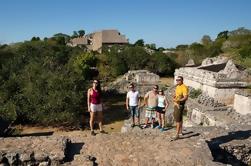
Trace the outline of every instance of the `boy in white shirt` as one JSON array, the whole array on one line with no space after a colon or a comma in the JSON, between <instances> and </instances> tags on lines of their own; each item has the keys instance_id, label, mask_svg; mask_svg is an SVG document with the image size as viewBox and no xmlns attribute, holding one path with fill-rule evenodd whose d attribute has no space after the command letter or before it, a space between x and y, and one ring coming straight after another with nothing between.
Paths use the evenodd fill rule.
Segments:
<instances>
[{"instance_id":1,"label":"boy in white shirt","mask_svg":"<svg viewBox=\"0 0 251 166\"><path fill-rule=\"evenodd\" d=\"M126 109L129 111L130 110L132 118L132 123L131 127L134 127L135 125L135 119L136 117L137 124L140 125L140 118L139 120L140 115L139 110L140 100L140 96L138 91L136 91L133 83L132 82L129 86L129 90L130 89L127 93L126 100Z\"/></svg>"}]
</instances>

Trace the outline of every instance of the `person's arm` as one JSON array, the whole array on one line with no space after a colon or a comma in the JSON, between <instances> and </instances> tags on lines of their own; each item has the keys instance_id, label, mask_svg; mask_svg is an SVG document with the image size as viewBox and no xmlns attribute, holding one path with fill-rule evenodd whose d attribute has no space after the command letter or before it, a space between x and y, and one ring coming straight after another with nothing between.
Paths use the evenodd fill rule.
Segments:
<instances>
[{"instance_id":1,"label":"person's arm","mask_svg":"<svg viewBox=\"0 0 251 166\"><path fill-rule=\"evenodd\" d=\"M138 100L138 106L140 106L141 102L141 97L139 95Z\"/></svg>"},{"instance_id":2,"label":"person's arm","mask_svg":"<svg viewBox=\"0 0 251 166\"><path fill-rule=\"evenodd\" d=\"M142 107L147 106L147 101L149 96L148 92L144 97L144 101Z\"/></svg>"},{"instance_id":3,"label":"person's arm","mask_svg":"<svg viewBox=\"0 0 251 166\"><path fill-rule=\"evenodd\" d=\"M166 111L169 105L169 103L165 95L165 109Z\"/></svg>"},{"instance_id":4,"label":"person's arm","mask_svg":"<svg viewBox=\"0 0 251 166\"><path fill-rule=\"evenodd\" d=\"M92 90L88 89L87 94L87 100L88 112L90 112L90 94L91 92L90 91Z\"/></svg>"},{"instance_id":5,"label":"person's arm","mask_svg":"<svg viewBox=\"0 0 251 166\"><path fill-rule=\"evenodd\" d=\"M188 95L183 95L183 98L182 98L178 101L182 102L187 100L188 99Z\"/></svg>"},{"instance_id":6,"label":"person's arm","mask_svg":"<svg viewBox=\"0 0 251 166\"><path fill-rule=\"evenodd\" d=\"M129 110L129 106L128 108L129 104L129 97L127 92L126 101L126 110Z\"/></svg>"}]
</instances>

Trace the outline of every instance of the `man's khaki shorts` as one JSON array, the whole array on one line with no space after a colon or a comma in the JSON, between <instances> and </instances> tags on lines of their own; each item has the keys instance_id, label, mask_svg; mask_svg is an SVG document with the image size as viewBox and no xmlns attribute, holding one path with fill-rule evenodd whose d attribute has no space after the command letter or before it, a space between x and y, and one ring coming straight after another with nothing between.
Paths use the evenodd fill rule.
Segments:
<instances>
[{"instance_id":1,"label":"man's khaki shorts","mask_svg":"<svg viewBox=\"0 0 251 166\"><path fill-rule=\"evenodd\" d=\"M173 113L175 121L178 122L182 122L183 113L185 106L184 108L184 104L180 104L179 107L176 105L174 107L174 113Z\"/></svg>"}]
</instances>

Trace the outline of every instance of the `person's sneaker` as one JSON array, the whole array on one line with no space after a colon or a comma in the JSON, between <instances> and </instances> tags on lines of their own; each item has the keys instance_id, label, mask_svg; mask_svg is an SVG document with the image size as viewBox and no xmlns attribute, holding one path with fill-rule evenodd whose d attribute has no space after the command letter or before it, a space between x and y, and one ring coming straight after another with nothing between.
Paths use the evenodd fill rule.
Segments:
<instances>
[{"instance_id":1,"label":"person's sneaker","mask_svg":"<svg viewBox=\"0 0 251 166\"><path fill-rule=\"evenodd\" d=\"M157 125L159 126L157 126L154 128L161 129L161 126Z\"/></svg>"},{"instance_id":2,"label":"person's sneaker","mask_svg":"<svg viewBox=\"0 0 251 166\"><path fill-rule=\"evenodd\" d=\"M183 136L184 134L183 133L179 133L179 136Z\"/></svg>"},{"instance_id":3,"label":"person's sneaker","mask_svg":"<svg viewBox=\"0 0 251 166\"><path fill-rule=\"evenodd\" d=\"M91 131L91 135L94 136L96 135L94 131Z\"/></svg>"},{"instance_id":4,"label":"person's sneaker","mask_svg":"<svg viewBox=\"0 0 251 166\"><path fill-rule=\"evenodd\" d=\"M154 128L154 124L151 124L151 128L153 129Z\"/></svg>"},{"instance_id":5,"label":"person's sneaker","mask_svg":"<svg viewBox=\"0 0 251 166\"><path fill-rule=\"evenodd\" d=\"M148 128L147 127L146 123L145 125L142 126L142 129Z\"/></svg>"},{"instance_id":6,"label":"person's sneaker","mask_svg":"<svg viewBox=\"0 0 251 166\"><path fill-rule=\"evenodd\" d=\"M160 128L161 133L162 132L166 130L164 128Z\"/></svg>"}]
</instances>

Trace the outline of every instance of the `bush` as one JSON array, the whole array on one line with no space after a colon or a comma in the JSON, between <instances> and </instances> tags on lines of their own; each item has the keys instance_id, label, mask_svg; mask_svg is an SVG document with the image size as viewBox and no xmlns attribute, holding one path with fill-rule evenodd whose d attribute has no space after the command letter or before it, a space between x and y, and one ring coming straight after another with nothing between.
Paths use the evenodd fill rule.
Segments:
<instances>
[{"instance_id":1,"label":"bush","mask_svg":"<svg viewBox=\"0 0 251 166\"><path fill-rule=\"evenodd\" d=\"M14 122L16 120L17 116L16 112L16 108L15 104L11 101L6 102L8 103L3 104L0 108L0 119L10 122Z\"/></svg>"},{"instance_id":2,"label":"bush","mask_svg":"<svg viewBox=\"0 0 251 166\"><path fill-rule=\"evenodd\" d=\"M27 123L43 125L51 125L55 126L60 125L73 125L77 123L79 119L79 115L83 112L83 108L86 103L86 81L92 77L90 67L96 65L95 57L91 54L84 51L79 48L71 48L49 39L45 41L31 41L5 47L0 49L1 68L0 73L0 114L2 119L27 124Z\"/></svg>"},{"instance_id":3,"label":"bush","mask_svg":"<svg viewBox=\"0 0 251 166\"><path fill-rule=\"evenodd\" d=\"M189 97L193 99L197 98L201 93L202 95L202 91L199 89L192 89L190 92Z\"/></svg>"}]
</instances>

